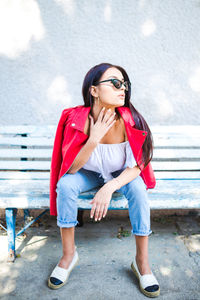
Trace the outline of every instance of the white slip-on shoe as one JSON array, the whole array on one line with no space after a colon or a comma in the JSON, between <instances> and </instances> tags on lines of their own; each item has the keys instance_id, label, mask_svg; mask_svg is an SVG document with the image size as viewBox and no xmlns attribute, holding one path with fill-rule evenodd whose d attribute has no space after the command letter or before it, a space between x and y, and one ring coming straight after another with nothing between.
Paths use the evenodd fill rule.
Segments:
<instances>
[{"instance_id":1,"label":"white slip-on shoe","mask_svg":"<svg viewBox=\"0 0 200 300\"><path fill-rule=\"evenodd\" d=\"M155 277L153 273L151 271L151 274L147 274L141 275L138 269L135 257L131 265L131 267L134 273L138 279L141 292L145 295L149 297L156 297L160 295L160 289L159 284Z\"/></svg>"},{"instance_id":2,"label":"white slip-on shoe","mask_svg":"<svg viewBox=\"0 0 200 300\"><path fill-rule=\"evenodd\" d=\"M75 249L75 253L73 258L68 268L69 269L65 269L58 266L58 263L56 266L48 279L48 287L52 289L58 289L64 285L65 285L72 270L78 263L79 259L77 251Z\"/></svg>"}]
</instances>

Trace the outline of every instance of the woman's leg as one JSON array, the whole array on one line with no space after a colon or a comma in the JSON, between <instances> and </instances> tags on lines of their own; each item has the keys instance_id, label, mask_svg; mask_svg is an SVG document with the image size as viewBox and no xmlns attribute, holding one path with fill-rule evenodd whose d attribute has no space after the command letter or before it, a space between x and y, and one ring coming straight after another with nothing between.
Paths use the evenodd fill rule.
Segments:
<instances>
[{"instance_id":1,"label":"woman's leg","mask_svg":"<svg viewBox=\"0 0 200 300\"><path fill-rule=\"evenodd\" d=\"M66 174L61 177L57 184L57 214L58 212L57 220L57 224L60 228L62 244L63 248L63 255L58 265L63 268L67 269L73 258L75 250L75 227L77 223L77 198L80 193L94 188L103 185L103 179L99 173L94 172L82 169L74 174Z\"/></svg>"},{"instance_id":2,"label":"woman's leg","mask_svg":"<svg viewBox=\"0 0 200 300\"><path fill-rule=\"evenodd\" d=\"M139 236L135 235L136 245L136 260L138 267L139 270L141 275L148 274L152 273L151 272L150 265L149 267L148 250L148 236Z\"/></svg>"},{"instance_id":3,"label":"woman's leg","mask_svg":"<svg viewBox=\"0 0 200 300\"><path fill-rule=\"evenodd\" d=\"M132 227L132 232L135 236L136 244L136 261L141 275L152 273L149 265L148 252L148 235L150 235L152 231L150 229L150 212L149 201L145 185L140 175L139 176L126 185L122 187L119 191L124 194L128 201L129 209L129 215ZM122 171L118 171L113 174L114 178L119 175Z\"/></svg>"},{"instance_id":4,"label":"woman's leg","mask_svg":"<svg viewBox=\"0 0 200 300\"><path fill-rule=\"evenodd\" d=\"M75 250L75 243L74 239L75 231L75 227L70 227L72 228L60 228L61 237L63 250L63 254L58 265L59 266L66 269L68 268L74 256Z\"/></svg>"}]
</instances>

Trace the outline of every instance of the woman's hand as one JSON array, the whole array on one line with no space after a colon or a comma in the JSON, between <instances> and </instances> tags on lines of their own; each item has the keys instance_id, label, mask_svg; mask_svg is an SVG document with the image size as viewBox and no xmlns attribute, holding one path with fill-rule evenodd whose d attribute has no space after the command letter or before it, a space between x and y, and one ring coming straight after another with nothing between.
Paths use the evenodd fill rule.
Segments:
<instances>
[{"instance_id":1,"label":"woman's hand","mask_svg":"<svg viewBox=\"0 0 200 300\"><path fill-rule=\"evenodd\" d=\"M114 118L116 113L112 113L110 109L108 109L104 116L104 114L105 108L103 107L98 116L98 118L95 124L94 125L94 120L92 116L90 115L89 114L90 122L90 140L94 141L95 143L99 143L100 141L103 137L113 125L116 121Z\"/></svg>"},{"instance_id":2,"label":"woman's hand","mask_svg":"<svg viewBox=\"0 0 200 300\"><path fill-rule=\"evenodd\" d=\"M91 209L90 218L94 218L93 217L95 213L95 221L99 220L100 221L103 215L103 219L106 216L109 204L112 197L112 193L114 192L113 187L113 185L109 185L107 182L103 187L100 188L93 199L90 203L91 204L93 204Z\"/></svg>"}]
</instances>

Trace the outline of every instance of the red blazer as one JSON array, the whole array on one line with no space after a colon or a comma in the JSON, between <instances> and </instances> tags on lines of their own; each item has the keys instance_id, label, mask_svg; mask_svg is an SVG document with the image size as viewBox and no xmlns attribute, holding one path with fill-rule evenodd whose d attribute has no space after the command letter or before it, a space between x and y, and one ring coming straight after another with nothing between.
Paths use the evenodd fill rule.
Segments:
<instances>
[{"instance_id":1,"label":"red blazer","mask_svg":"<svg viewBox=\"0 0 200 300\"><path fill-rule=\"evenodd\" d=\"M89 136L84 133L85 123L91 108L80 105L75 107L64 109L61 115L57 128L54 143L51 162L50 175L50 214L57 216L56 201L57 195L56 190L56 186L59 179L68 171L77 155L86 142ZM146 131L135 129L135 124L130 109L126 107L119 107L118 110L124 121L127 135L133 154L138 165L140 166L141 170L140 176L142 177L147 189L150 188L154 188L156 183L155 177L150 162L144 170L144 164L142 164L142 146L145 140L147 133Z\"/></svg>"}]
</instances>

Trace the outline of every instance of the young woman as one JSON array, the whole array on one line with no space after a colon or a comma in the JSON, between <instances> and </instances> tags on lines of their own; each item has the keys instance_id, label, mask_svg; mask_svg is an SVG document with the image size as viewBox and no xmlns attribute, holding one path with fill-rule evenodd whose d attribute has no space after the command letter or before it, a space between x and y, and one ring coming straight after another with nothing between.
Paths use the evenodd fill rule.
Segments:
<instances>
[{"instance_id":1,"label":"young woman","mask_svg":"<svg viewBox=\"0 0 200 300\"><path fill-rule=\"evenodd\" d=\"M148 255L148 237L151 233L150 224L150 210L146 189L155 187L155 177L150 163L153 149L151 132L146 122L130 102L131 92L131 86L128 75L122 67L106 63L102 63L91 68L85 76L82 89L84 104L63 110L57 129L54 144L51 164L50 181L50 215L57 215L57 224L60 228L63 250L63 255L48 280L48 286L53 289L58 289L65 284L71 271L78 264L78 255L75 245L74 234L77 223L77 196L82 192L98 187L98 191L91 203L91 210L90 217L97 221L105 217L114 191L118 191L124 194L128 201L129 209L129 215L132 227L132 232L135 236L136 244L136 254L131 265L133 271L139 280L140 289L146 296L155 297L159 295L160 291L159 285L149 266Z\"/></svg>"}]
</instances>

